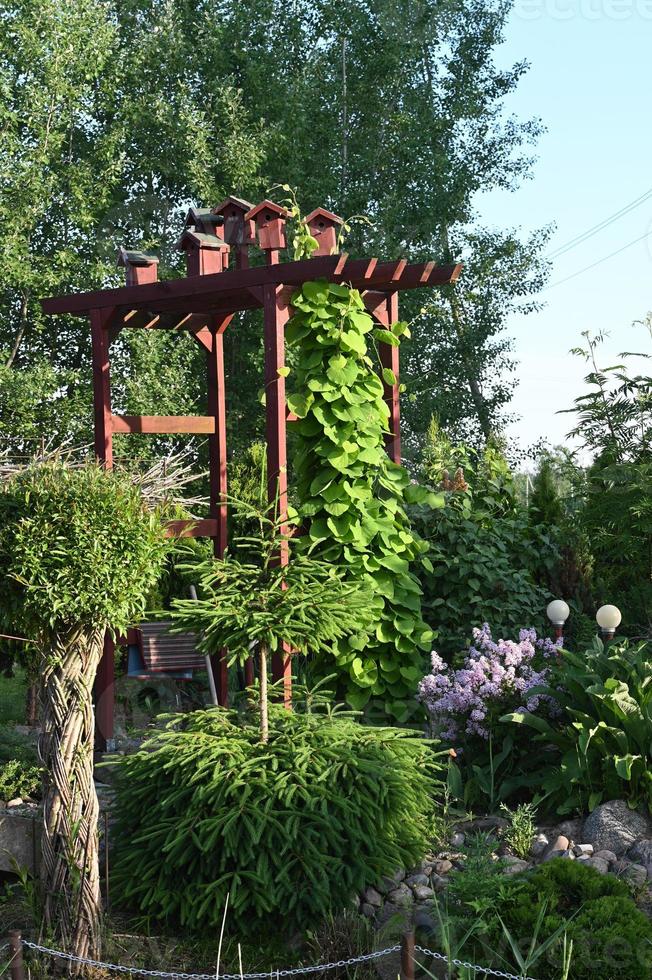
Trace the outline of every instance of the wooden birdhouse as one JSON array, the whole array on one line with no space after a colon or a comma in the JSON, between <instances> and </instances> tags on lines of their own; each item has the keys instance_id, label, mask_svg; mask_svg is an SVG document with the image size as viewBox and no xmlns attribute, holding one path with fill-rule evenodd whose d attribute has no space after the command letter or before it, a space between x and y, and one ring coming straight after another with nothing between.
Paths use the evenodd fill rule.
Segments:
<instances>
[{"instance_id":1,"label":"wooden birdhouse","mask_svg":"<svg viewBox=\"0 0 652 980\"><path fill-rule=\"evenodd\" d=\"M156 282L158 277L158 257L136 250L128 250L121 246L118 253L117 267L125 267L126 285L130 286Z\"/></svg>"},{"instance_id":2,"label":"wooden birdhouse","mask_svg":"<svg viewBox=\"0 0 652 980\"><path fill-rule=\"evenodd\" d=\"M323 208L319 207L306 216L305 220L312 236L317 240L319 246L312 256L330 255L338 252L337 243L339 231L344 222L341 217Z\"/></svg>"},{"instance_id":3,"label":"wooden birdhouse","mask_svg":"<svg viewBox=\"0 0 652 980\"><path fill-rule=\"evenodd\" d=\"M253 221L245 220L245 216L253 208L252 204L236 197L230 196L212 209L212 214L221 219L223 223L222 232L222 237L229 245L236 246L251 244L255 241L255 229Z\"/></svg>"},{"instance_id":4,"label":"wooden birdhouse","mask_svg":"<svg viewBox=\"0 0 652 980\"><path fill-rule=\"evenodd\" d=\"M188 212L184 231L176 247L186 252L187 276L203 275L223 272L228 266L228 255L230 247L216 232L216 228L223 225L223 216L213 214L210 208L191 208Z\"/></svg>"},{"instance_id":5,"label":"wooden birdhouse","mask_svg":"<svg viewBox=\"0 0 652 980\"><path fill-rule=\"evenodd\" d=\"M247 212L245 220L254 222L257 234L259 247L263 250L269 252L276 252L286 246L285 223L287 216L287 210L269 200L265 200Z\"/></svg>"}]
</instances>

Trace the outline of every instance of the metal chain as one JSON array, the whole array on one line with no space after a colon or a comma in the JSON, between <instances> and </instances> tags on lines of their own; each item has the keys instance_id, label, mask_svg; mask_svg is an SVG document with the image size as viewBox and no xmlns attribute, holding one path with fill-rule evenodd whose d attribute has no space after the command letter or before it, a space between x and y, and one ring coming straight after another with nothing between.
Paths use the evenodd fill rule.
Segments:
<instances>
[{"instance_id":1,"label":"metal chain","mask_svg":"<svg viewBox=\"0 0 652 980\"><path fill-rule=\"evenodd\" d=\"M485 977L489 975L495 977L504 978L504 980L535 980L535 978L527 977L493 969L457 959L452 959L442 954L420 946L415 946L415 951L422 953L438 960L446 962L458 967L463 967L476 973L484 973Z\"/></svg>"},{"instance_id":2,"label":"metal chain","mask_svg":"<svg viewBox=\"0 0 652 980\"><path fill-rule=\"evenodd\" d=\"M266 972L229 974L225 973L195 974L180 972L170 972L142 969L93 960L39 945L26 940L22 940L23 945L35 951L72 962L78 963L123 974L135 974L148 977L167 978L171 980L217 980L253 980L273 980L280 977L289 977L320 972L353 965L374 960L400 951L400 944L356 957L318 965Z\"/></svg>"}]
</instances>

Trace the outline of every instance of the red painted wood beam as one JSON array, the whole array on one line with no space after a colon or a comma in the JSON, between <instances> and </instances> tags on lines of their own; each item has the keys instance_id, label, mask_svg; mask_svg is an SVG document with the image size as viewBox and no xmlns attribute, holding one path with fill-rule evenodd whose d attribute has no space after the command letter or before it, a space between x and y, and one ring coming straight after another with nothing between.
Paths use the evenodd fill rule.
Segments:
<instances>
[{"instance_id":1,"label":"red painted wood beam","mask_svg":"<svg viewBox=\"0 0 652 980\"><path fill-rule=\"evenodd\" d=\"M212 348L207 353L207 409L213 423L213 431L209 439L209 513L215 525L213 540L214 553L217 558L222 558L227 546L227 518L228 512L226 500L227 488L226 408L224 354L224 330L227 323L216 320L211 326ZM211 659L219 705L228 705L228 679L227 650L222 650Z\"/></svg>"},{"instance_id":2,"label":"red painted wood beam","mask_svg":"<svg viewBox=\"0 0 652 980\"><path fill-rule=\"evenodd\" d=\"M177 308L190 312L215 311L218 306L226 312L233 312L256 305L256 298L248 291L250 287L286 284L291 286L322 277L329 281L350 283L360 289L386 288L390 290L442 285L453 282L458 278L462 268L461 264L436 265L430 262L404 266L404 260L380 263L375 259L350 260L345 254L245 269L236 269L213 274L46 299L42 301L43 312L51 314L64 313L84 316L90 309L117 306L129 309L150 309L156 312Z\"/></svg>"},{"instance_id":3,"label":"red painted wood beam","mask_svg":"<svg viewBox=\"0 0 652 980\"><path fill-rule=\"evenodd\" d=\"M179 520L169 522L166 529L166 536L171 537L216 537L218 532L218 522L212 518L189 520Z\"/></svg>"},{"instance_id":4,"label":"red painted wood beam","mask_svg":"<svg viewBox=\"0 0 652 980\"><path fill-rule=\"evenodd\" d=\"M96 459L109 470L113 465L110 384L109 340L107 327L112 315L112 309L91 310L92 363L95 434L94 442ZM94 686L96 726L96 742L101 751L105 751L114 733L114 642L108 632L105 637L103 653L98 668Z\"/></svg>"},{"instance_id":5,"label":"red painted wood beam","mask_svg":"<svg viewBox=\"0 0 652 980\"><path fill-rule=\"evenodd\" d=\"M111 426L114 433L172 434L213 434L215 430L215 418L208 416L129 416L111 415Z\"/></svg>"}]
</instances>

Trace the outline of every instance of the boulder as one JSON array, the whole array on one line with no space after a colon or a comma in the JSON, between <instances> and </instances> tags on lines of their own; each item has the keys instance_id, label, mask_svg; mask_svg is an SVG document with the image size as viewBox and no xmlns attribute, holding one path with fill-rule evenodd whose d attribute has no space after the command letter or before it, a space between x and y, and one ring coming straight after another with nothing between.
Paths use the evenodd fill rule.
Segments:
<instances>
[{"instance_id":1,"label":"boulder","mask_svg":"<svg viewBox=\"0 0 652 980\"><path fill-rule=\"evenodd\" d=\"M439 875L447 874L452 870L453 866L452 861L445 859L439 860L434 863L433 868L434 872Z\"/></svg>"},{"instance_id":2,"label":"boulder","mask_svg":"<svg viewBox=\"0 0 652 980\"><path fill-rule=\"evenodd\" d=\"M647 868L642 865L622 859L619 859L611 868L612 872L625 880L634 887L638 887L642 886L647 882L648 876Z\"/></svg>"},{"instance_id":3,"label":"boulder","mask_svg":"<svg viewBox=\"0 0 652 980\"><path fill-rule=\"evenodd\" d=\"M433 889L427 886L422 885L418 885L413 888L414 895L417 901L422 902L428 901L434 898L435 893Z\"/></svg>"},{"instance_id":4,"label":"boulder","mask_svg":"<svg viewBox=\"0 0 652 980\"><path fill-rule=\"evenodd\" d=\"M0 872L15 872L17 865L33 873L37 872L40 864L41 842L41 828L40 811L35 809L23 810L19 813L14 809L7 809L0 811Z\"/></svg>"},{"instance_id":5,"label":"boulder","mask_svg":"<svg viewBox=\"0 0 652 980\"><path fill-rule=\"evenodd\" d=\"M576 857L588 856L592 856L594 852L593 844L578 844L573 847L573 852Z\"/></svg>"},{"instance_id":6,"label":"boulder","mask_svg":"<svg viewBox=\"0 0 652 980\"><path fill-rule=\"evenodd\" d=\"M583 862L587 866L592 868L602 874L605 874L609 872L609 863L597 856L587 857Z\"/></svg>"},{"instance_id":7,"label":"boulder","mask_svg":"<svg viewBox=\"0 0 652 980\"><path fill-rule=\"evenodd\" d=\"M427 875L423 874L414 874L405 879L407 880L404 882L413 889L418 886L429 886L429 879Z\"/></svg>"},{"instance_id":8,"label":"boulder","mask_svg":"<svg viewBox=\"0 0 652 980\"><path fill-rule=\"evenodd\" d=\"M652 819L639 811L630 809L624 800L613 800L598 806L585 821L581 839L593 844L596 850L609 850L620 856L630 849L637 840L652 837Z\"/></svg>"},{"instance_id":9,"label":"boulder","mask_svg":"<svg viewBox=\"0 0 652 980\"><path fill-rule=\"evenodd\" d=\"M375 916L377 909L371 905L367 903L362 903L360 910L361 914L367 918L372 918Z\"/></svg>"},{"instance_id":10,"label":"boulder","mask_svg":"<svg viewBox=\"0 0 652 980\"><path fill-rule=\"evenodd\" d=\"M609 864L612 864L616 862L617 858L616 854L612 851L608 850L600 850L594 852L594 857L600 858L600 859L605 861Z\"/></svg>"},{"instance_id":11,"label":"boulder","mask_svg":"<svg viewBox=\"0 0 652 980\"><path fill-rule=\"evenodd\" d=\"M535 837L531 848L531 852L534 857L541 857L550 843L548 838L545 834L541 833Z\"/></svg>"},{"instance_id":12,"label":"boulder","mask_svg":"<svg viewBox=\"0 0 652 980\"><path fill-rule=\"evenodd\" d=\"M406 907L413 904L413 895L411 890L406 884L402 883L400 885L388 894L388 902L400 908Z\"/></svg>"},{"instance_id":13,"label":"boulder","mask_svg":"<svg viewBox=\"0 0 652 980\"><path fill-rule=\"evenodd\" d=\"M629 852L628 857L639 864L647 866L652 864L652 840L648 839L643 839L636 842Z\"/></svg>"},{"instance_id":14,"label":"boulder","mask_svg":"<svg viewBox=\"0 0 652 980\"><path fill-rule=\"evenodd\" d=\"M515 857L506 857L502 859L503 869L502 867L503 873L508 875L517 874L527 870L532 866L528 862Z\"/></svg>"},{"instance_id":15,"label":"boulder","mask_svg":"<svg viewBox=\"0 0 652 980\"><path fill-rule=\"evenodd\" d=\"M374 887L368 887L363 894L363 902L374 907L381 907L383 903L383 899L380 893Z\"/></svg>"}]
</instances>

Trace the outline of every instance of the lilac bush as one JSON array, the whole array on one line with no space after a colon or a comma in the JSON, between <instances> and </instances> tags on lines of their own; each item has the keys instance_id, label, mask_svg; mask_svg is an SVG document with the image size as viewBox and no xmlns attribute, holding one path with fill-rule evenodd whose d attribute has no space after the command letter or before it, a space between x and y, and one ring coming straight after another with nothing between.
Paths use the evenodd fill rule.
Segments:
<instances>
[{"instance_id":1,"label":"lilac bush","mask_svg":"<svg viewBox=\"0 0 652 980\"><path fill-rule=\"evenodd\" d=\"M526 711L532 713L544 707L550 713L554 705L544 696L535 693L528 697L528 692L549 681L550 667L556 657L562 642L538 636L535 629L520 629L518 642L501 639L494 641L489 625L485 623L482 627L473 629L473 642L461 668L455 669L447 666L436 652L432 653L432 671L420 681L417 696L429 713L434 734L443 741L463 750L464 743L470 738L490 739L499 717L509 711Z\"/></svg>"}]
</instances>

